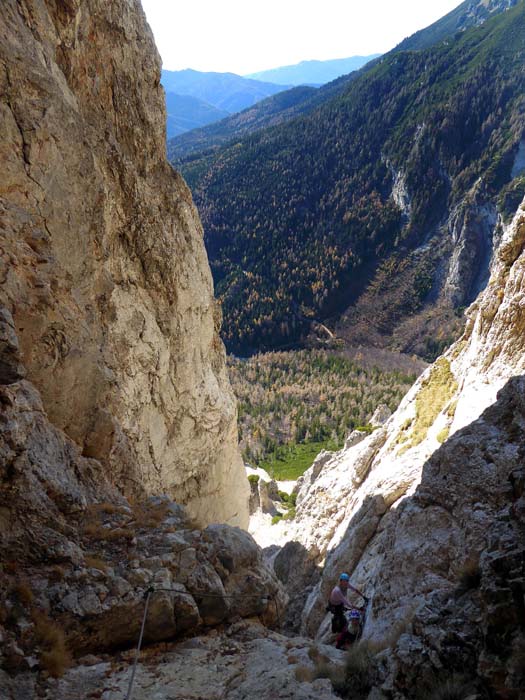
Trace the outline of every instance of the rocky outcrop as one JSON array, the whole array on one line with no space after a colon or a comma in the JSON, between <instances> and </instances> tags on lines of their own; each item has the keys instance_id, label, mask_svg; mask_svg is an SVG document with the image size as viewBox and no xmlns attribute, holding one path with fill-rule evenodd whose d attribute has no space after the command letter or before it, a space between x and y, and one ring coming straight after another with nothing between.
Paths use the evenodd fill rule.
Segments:
<instances>
[{"instance_id":1,"label":"rocky outcrop","mask_svg":"<svg viewBox=\"0 0 525 700\"><path fill-rule=\"evenodd\" d=\"M43 624L52 625L63 632L68 653L76 656L134 646L138 639L144 610L146 594L150 593L144 636L145 644L179 637L183 634L194 633L204 625L216 625L243 617L259 616L268 626L276 625L282 615L286 599L276 579L263 563L261 551L247 532L225 525L212 525L202 531L194 529L181 507L166 499L152 498L142 504L131 506L126 503L93 503L70 514L69 531L76 530L75 543L58 550L51 539L49 556L33 565L16 560L6 567L0 605L5 617L1 631L6 643L0 655L0 665L12 670L23 670L28 658L42 659L43 643L39 633ZM20 649L18 660L10 651L10 640ZM39 537L49 536L47 529Z\"/></svg>"},{"instance_id":2,"label":"rocky outcrop","mask_svg":"<svg viewBox=\"0 0 525 700\"><path fill-rule=\"evenodd\" d=\"M257 618L267 626L280 626L287 601L281 585L263 561L262 552L248 533L225 524L214 524L200 531L183 508L164 496L129 503L114 486L100 461L83 456L77 444L50 423L37 389L26 380L9 312L1 315L0 366L2 370L0 389L0 641L0 695L7 698L34 697L47 693L49 677L59 677L81 656L113 652L136 645L147 603L143 644L149 645L247 618Z\"/></svg>"},{"instance_id":3,"label":"rocky outcrop","mask_svg":"<svg viewBox=\"0 0 525 700\"><path fill-rule=\"evenodd\" d=\"M225 521L246 526L248 518L248 489L237 447L235 402L226 375L223 346L219 339L220 312L214 301L211 277L202 240L202 230L187 187L165 160L164 97L160 84L160 60L138 1L68 0L59 4L44 0L8 0L3 5L0 32L0 85L2 181L0 187L2 305L5 309L0 342L6 365L0 366L3 381L18 381L21 371L12 361L16 333L29 382L38 389L48 419L77 445L84 460L100 460L109 479L128 494L168 493L203 522Z\"/></svg>"},{"instance_id":4,"label":"rocky outcrop","mask_svg":"<svg viewBox=\"0 0 525 700\"><path fill-rule=\"evenodd\" d=\"M313 645L311 641L299 638L286 638L251 622L241 622L229 626L221 633L211 636L199 636L168 648L153 650L143 655L137 668L132 697L137 700L186 700L202 698L209 700L241 700L254 697L269 700L284 698L299 700L334 700L338 697L332 690L329 679L315 679L316 662L320 659L330 660L341 666L342 653L323 645ZM92 659L90 665L73 669L62 679L49 684L50 696L64 700L77 700L81 697L99 697L103 700L123 700L128 690L131 672L128 656L117 661ZM18 678L18 689L26 692L26 697L31 697L36 689L35 678L27 675ZM10 700L16 697L14 688L0 671L0 692Z\"/></svg>"},{"instance_id":5,"label":"rocky outcrop","mask_svg":"<svg viewBox=\"0 0 525 700\"><path fill-rule=\"evenodd\" d=\"M483 183L479 181L461 203L451 212L447 222L448 232L453 245L444 286L444 297L456 308L469 304L486 285L489 275L489 267L494 249L497 245L500 225L496 207L489 199L484 191Z\"/></svg>"},{"instance_id":6,"label":"rocky outcrop","mask_svg":"<svg viewBox=\"0 0 525 700\"><path fill-rule=\"evenodd\" d=\"M522 680L519 669L524 640L522 626L525 583L525 523L522 488L525 435L525 305L525 207L503 233L488 286L469 311L464 337L420 377L390 421L360 442L332 456L298 493L296 522L286 524L288 537L307 549L318 547L318 563L325 563L322 578L310 596L303 612L303 632L323 635L326 629L325 606L328 593L341 570L350 570L353 583L373 599L365 634L376 640L391 639L390 670L383 678L385 697L415 697L445 670L457 669L478 680L497 697L518 698Z\"/></svg>"}]
</instances>

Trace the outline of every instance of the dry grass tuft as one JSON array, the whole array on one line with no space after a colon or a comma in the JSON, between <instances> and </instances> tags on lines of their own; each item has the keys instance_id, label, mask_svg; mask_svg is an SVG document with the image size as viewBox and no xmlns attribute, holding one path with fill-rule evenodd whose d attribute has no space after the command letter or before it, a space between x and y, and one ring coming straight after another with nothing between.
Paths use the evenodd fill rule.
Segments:
<instances>
[{"instance_id":1,"label":"dry grass tuft","mask_svg":"<svg viewBox=\"0 0 525 700\"><path fill-rule=\"evenodd\" d=\"M473 696L477 698L476 690L472 683L468 682L463 676L454 674L449 678L442 681L436 681L435 687L430 689L427 695L425 695L424 700L468 700Z\"/></svg>"},{"instance_id":2,"label":"dry grass tuft","mask_svg":"<svg viewBox=\"0 0 525 700\"><path fill-rule=\"evenodd\" d=\"M99 558L90 556L84 556L84 563L87 568L93 568L105 572L108 570L108 564L103 560Z\"/></svg>"},{"instance_id":3,"label":"dry grass tuft","mask_svg":"<svg viewBox=\"0 0 525 700\"><path fill-rule=\"evenodd\" d=\"M99 522L89 522L84 527L83 531L84 535L92 539L111 542L123 539L130 541L134 538L135 534L134 531L128 528L114 528L114 529L103 527Z\"/></svg>"},{"instance_id":4,"label":"dry grass tuft","mask_svg":"<svg viewBox=\"0 0 525 700\"><path fill-rule=\"evenodd\" d=\"M106 502L101 503L96 503L90 504L87 508L87 514L94 516L103 514L107 515L122 514L125 512L121 506L112 503Z\"/></svg>"},{"instance_id":5,"label":"dry grass tuft","mask_svg":"<svg viewBox=\"0 0 525 700\"><path fill-rule=\"evenodd\" d=\"M321 653L317 646L313 645L309 647L308 653L308 657L313 661L319 661L320 657L321 657Z\"/></svg>"},{"instance_id":6,"label":"dry grass tuft","mask_svg":"<svg viewBox=\"0 0 525 700\"><path fill-rule=\"evenodd\" d=\"M445 442L448 438L450 433L450 427L447 426L440 431L437 436L437 441L441 444Z\"/></svg>"},{"instance_id":7,"label":"dry grass tuft","mask_svg":"<svg viewBox=\"0 0 525 700\"><path fill-rule=\"evenodd\" d=\"M89 506L86 511L83 528L83 534L87 537L98 540L107 541L114 541L122 539L132 540L135 533L128 528L104 526L105 516L117 514L126 515L125 510L120 506L110 503L96 503Z\"/></svg>"},{"instance_id":8,"label":"dry grass tuft","mask_svg":"<svg viewBox=\"0 0 525 700\"><path fill-rule=\"evenodd\" d=\"M52 677L57 678L62 677L67 669L71 667L72 661L71 655L65 646L57 646L50 650L42 652L40 656L40 661L42 668L46 670Z\"/></svg>"},{"instance_id":9,"label":"dry grass tuft","mask_svg":"<svg viewBox=\"0 0 525 700\"><path fill-rule=\"evenodd\" d=\"M42 611L35 611L33 614L33 619L35 626L35 638L37 642L42 648L40 656L40 663L43 669L47 671L50 675L56 678L61 677L70 666L72 662L71 654L67 648L64 631L58 624L53 621Z\"/></svg>"},{"instance_id":10,"label":"dry grass tuft","mask_svg":"<svg viewBox=\"0 0 525 700\"><path fill-rule=\"evenodd\" d=\"M326 660L321 660L315 664L314 679L323 678L330 680L334 689L339 692L345 685L345 670L343 666L337 666Z\"/></svg>"},{"instance_id":11,"label":"dry grass tuft","mask_svg":"<svg viewBox=\"0 0 525 700\"><path fill-rule=\"evenodd\" d=\"M295 669L295 677L297 681L301 683L306 682L311 683L315 678L315 672L310 667L306 666L297 666Z\"/></svg>"},{"instance_id":12,"label":"dry grass tuft","mask_svg":"<svg viewBox=\"0 0 525 700\"><path fill-rule=\"evenodd\" d=\"M313 645L309 647L308 656L313 662L318 664L321 663L328 663L329 659L326 655L321 652L317 646Z\"/></svg>"},{"instance_id":13,"label":"dry grass tuft","mask_svg":"<svg viewBox=\"0 0 525 700\"><path fill-rule=\"evenodd\" d=\"M13 592L19 602L25 606L30 606L34 601L34 595L32 590L26 582L23 582L18 584L14 587Z\"/></svg>"},{"instance_id":14,"label":"dry grass tuft","mask_svg":"<svg viewBox=\"0 0 525 700\"><path fill-rule=\"evenodd\" d=\"M64 637L62 629L54 622L49 617L44 611L33 611L33 620L35 627L35 638L37 643L49 648L59 644Z\"/></svg>"},{"instance_id":15,"label":"dry grass tuft","mask_svg":"<svg viewBox=\"0 0 525 700\"><path fill-rule=\"evenodd\" d=\"M49 575L50 573L50 578L54 581L61 581L65 579L66 575L66 569L62 566L58 565L54 565L50 570Z\"/></svg>"},{"instance_id":16,"label":"dry grass tuft","mask_svg":"<svg viewBox=\"0 0 525 700\"><path fill-rule=\"evenodd\" d=\"M449 361L441 357L433 366L428 377L422 383L421 388L416 397L416 415L408 442L400 453L421 443L426 437L428 430L433 424L439 414L451 400L458 388L457 382L451 370Z\"/></svg>"},{"instance_id":17,"label":"dry grass tuft","mask_svg":"<svg viewBox=\"0 0 525 700\"><path fill-rule=\"evenodd\" d=\"M449 405L446 410L446 415L450 418L454 418L456 411L458 403L458 400L453 400Z\"/></svg>"},{"instance_id":18,"label":"dry grass tuft","mask_svg":"<svg viewBox=\"0 0 525 700\"><path fill-rule=\"evenodd\" d=\"M151 529L157 528L170 514L170 504L168 501L164 501L158 504L152 504L148 502L133 505L134 523L137 527Z\"/></svg>"}]
</instances>

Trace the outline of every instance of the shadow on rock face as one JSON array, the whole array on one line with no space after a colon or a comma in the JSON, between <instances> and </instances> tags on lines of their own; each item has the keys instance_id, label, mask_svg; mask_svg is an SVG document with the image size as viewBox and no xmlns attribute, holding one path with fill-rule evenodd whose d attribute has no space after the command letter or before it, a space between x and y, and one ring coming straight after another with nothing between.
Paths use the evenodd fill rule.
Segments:
<instances>
[{"instance_id":1,"label":"shadow on rock face","mask_svg":"<svg viewBox=\"0 0 525 700\"><path fill-rule=\"evenodd\" d=\"M289 601L283 618L283 629L290 633L298 633L301 625L301 612L304 607L306 599L320 579L321 570L316 561L319 552L315 550L308 550L300 543L296 541L290 541L285 544L276 555L273 561L274 572L285 588L289 596Z\"/></svg>"}]
</instances>

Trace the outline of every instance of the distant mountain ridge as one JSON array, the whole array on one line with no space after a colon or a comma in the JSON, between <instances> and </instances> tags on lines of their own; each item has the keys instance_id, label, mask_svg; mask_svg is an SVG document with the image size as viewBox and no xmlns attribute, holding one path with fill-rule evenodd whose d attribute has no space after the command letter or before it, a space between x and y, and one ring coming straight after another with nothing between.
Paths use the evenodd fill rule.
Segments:
<instances>
[{"instance_id":1,"label":"distant mountain ridge","mask_svg":"<svg viewBox=\"0 0 525 700\"><path fill-rule=\"evenodd\" d=\"M221 110L231 113L240 111L267 97L282 91L290 87L248 79L232 73L202 72L189 69L178 71L163 70L161 80L166 91L175 93L179 95L188 95L199 99Z\"/></svg>"},{"instance_id":2,"label":"distant mountain ridge","mask_svg":"<svg viewBox=\"0 0 525 700\"><path fill-rule=\"evenodd\" d=\"M217 108L197 98L186 95L181 95L171 92L165 92L166 106L166 131L167 139L169 139L189 131L220 120L228 116L229 112Z\"/></svg>"},{"instance_id":3,"label":"distant mountain ridge","mask_svg":"<svg viewBox=\"0 0 525 700\"><path fill-rule=\"evenodd\" d=\"M306 60L299 63L262 71L247 75L244 77L285 85L320 85L357 70L371 60L380 56L380 54L374 54L367 56L354 56L346 58L321 61L322 60Z\"/></svg>"},{"instance_id":4,"label":"distant mountain ridge","mask_svg":"<svg viewBox=\"0 0 525 700\"><path fill-rule=\"evenodd\" d=\"M317 91L309 100L310 110L279 125L232 140L227 146L187 161L182 167L200 209L217 291L223 300L225 339L230 350L245 352L297 342L315 320L338 325L340 334L351 342L393 343L398 348L430 358L452 339L463 307L479 292L488 269L498 216L511 210L525 188L524 173L517 166L525 137L523 120L525 8L523 1L484 24L444 38L442 26L452 26L445 17L418 37L420 44L439 34L439 42L430 48L403 52L397 49L358 72Z\"/></svg>"}]
</instances>

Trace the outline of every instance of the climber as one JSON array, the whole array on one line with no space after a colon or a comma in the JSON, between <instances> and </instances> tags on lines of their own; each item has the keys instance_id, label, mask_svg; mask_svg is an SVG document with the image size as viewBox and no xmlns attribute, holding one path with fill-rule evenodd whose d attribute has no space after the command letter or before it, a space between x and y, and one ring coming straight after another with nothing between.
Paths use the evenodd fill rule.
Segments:
<instances>
[{"instance_id":1,"label":"climber","mask_svg":"<svg viewBox=\"0 0 525 700\"><path fill-rule=\"evenodd\" d=\"M349 589L356 593L364 600L365 607L369 599L349 583L349 574L342 572L339 578L339 583L333 589L331 593L327 609L332 613L332 632L339 633L336 642L336 647L340 649L353 642L356 638L358 633L355 624L349 630L349 623L345 614L345 610L350 610L351 619L355 622L358 614L361 621L364 611L364 607L359 609L352 605L347 599L346 594Z\"/></svg>"}]
</instances>

